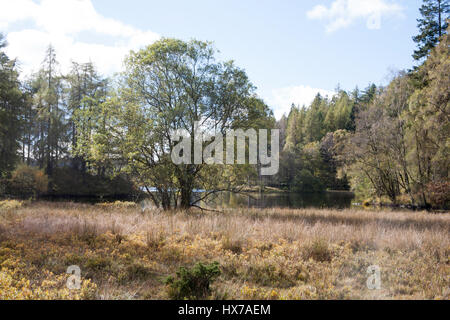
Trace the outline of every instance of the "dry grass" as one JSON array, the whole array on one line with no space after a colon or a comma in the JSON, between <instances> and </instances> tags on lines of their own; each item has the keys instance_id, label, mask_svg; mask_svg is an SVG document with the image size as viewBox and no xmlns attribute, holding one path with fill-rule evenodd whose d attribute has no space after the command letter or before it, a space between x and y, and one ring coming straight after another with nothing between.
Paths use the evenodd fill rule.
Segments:
<instances>
[{"instance_id":1,"label":"dry grass","mask_svg":"<svg viewBox=\"0 0 450 320\"><path fill-rule=\"evenodd\" d=\"M0 211L0 298L75 299L167 299L167 292L163 279L177 271L180 266L191 266L199 261L206 262L219 261L223 273L214 285L214 298L253 299L449 299L450 265L450 216L446 214L433 215L422 212L409 212L349 210L293 210L279 209L257 210L231 210L224 213L178 212L165 213L147 210L144 214L137 206L116 204L101 206L67 203L51 203L39 202L16 208ZM82 271L83 289L75 292L65 290L66 268L71 265L79 265ZM369 290L366 285L367 267L377 265L381 267L382 290Z\"/></svg>"}]
</instances>

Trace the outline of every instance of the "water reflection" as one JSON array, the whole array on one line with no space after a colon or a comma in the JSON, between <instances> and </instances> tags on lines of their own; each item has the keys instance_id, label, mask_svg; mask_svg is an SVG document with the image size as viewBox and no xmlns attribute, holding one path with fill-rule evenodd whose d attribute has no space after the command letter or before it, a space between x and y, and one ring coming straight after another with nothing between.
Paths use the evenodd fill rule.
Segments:
<instances>
[{"instance_id":1,"label":"water reflection","mask_svg":"<svg viewBox=\"0 0 450 320\"><path fill-rule=\"evenodd\" d=\"M202 205L218 209L219 208L271 208L275 207L280 208L332 208L341 209L350 208L355 197L353 193L347 192L335 192L313 193L272 193L260 194L256 193L246 194L238 194L227 192L223 192L211 198L206 202L202 203Z\"/></svg>"},{"instance_id":2,"label":"water reflection","mask_svg":"<svg viewBox=\"0 0 450 320\"><path fill-rule=\"evenodd\" d=\"M329 208L344 209L352 207L355 197L353 193L347 192L302 193L255 193L237 194L229 192L222 192L213 196L209 197L207 202L200 203L200 206L218 209L223 208L290 208L294 209L303 208ZM85 203L113 202L117 200L126 201L137 201L130 197L77 197L73 196L61 197L62 196L55 197L47 196L40 199L51 201L69 201ZM194 193L194 199L201 198L205 192L200 190Z\"/></svg>"}]
</instances>

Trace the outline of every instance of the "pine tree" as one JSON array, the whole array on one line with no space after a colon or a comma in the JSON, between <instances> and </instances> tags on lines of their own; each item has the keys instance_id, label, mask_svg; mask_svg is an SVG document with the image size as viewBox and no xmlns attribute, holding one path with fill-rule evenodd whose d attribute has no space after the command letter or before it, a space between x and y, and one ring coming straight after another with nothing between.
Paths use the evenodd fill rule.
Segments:
<instances>
[{"instance_id":1,"label":"pine tree","mask_svg":"<svg viewBox=\"0 0 450 320\"><path fill-rule=\"evenodd\" d=\"M79 64L74 62L70 73L67 77L67 104L69 116L69 127L68 129L71 141L71 146L72 166L80 170L84 173L87 169L87 160L89 147L89 143L92 137L92 133L96 130L96 126L103 124L100 118L100 105L105 101L107 92L107 80L102 78L98 73L92 63Z\"/></svg>"},{"instance_id":2,"label":"pine tree","mask_svg":"<svg viewBox=\"0 0 450 320\"><path fill-rule=\"evenodd\" d=\"M328 99L324 98L319 94L317 94L308 111L305 121L305 142L307 143L320 141L326 134L326 130L324 125L325 119L326 114L328 110Z\"/></svg>"},{"instance_id":3,"label":"pine tree","mask_svg":"<svg viewBox=\"0 0 450 320\"><path fill-rule=\"evenodd\" d=\"M52 46L48 47L42 68L35 76L33 80L34 101L37 112L36 131L37 136L35 150L35 156L39 166L45 168L47 175L52 176L53 170L58 164L58 163L66 153L66 148L67 144L66 137L65 110L61 103L62 97L62 77L57 73L58 64L56 57L55 51Z\"/></svg>"},{"instance_id":4,"label":"pine tree","mask_svg":"<svg viewBox=\"0 0 450 320\"><path fill-rule=\"evenodd\" d=\"M412 38L418 45L418 49L413 53L413 58L418 61L427 56L432 48L436 46L441 36L446 33L446 30L448 25L447 20L449 17L449 12L450 6L448 0L425 0L420 10L422 18L418 19L418 26L420 34Z\"/></svg>"},{"instance_id":5,"label":"pine tree","mask_svg":"<svg viewBox=\"0 0 450 320\"><path fill-rule=\"evenodd\" d=\"M0 33L0 178L7 175L14 167L19 159L18 154L21 126L20 115L22 111L23 103L23 97L18 79L19 75L16 68L16 64L15 60L10 60L6 54L2 50L6 45L4 38Z\"/></svg>"}]
</instances>

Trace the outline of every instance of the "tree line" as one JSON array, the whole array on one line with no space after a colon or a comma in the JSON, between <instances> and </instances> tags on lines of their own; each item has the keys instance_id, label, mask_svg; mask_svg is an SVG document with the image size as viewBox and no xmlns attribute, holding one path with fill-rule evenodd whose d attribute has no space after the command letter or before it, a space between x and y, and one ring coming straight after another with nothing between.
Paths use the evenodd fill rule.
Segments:
<instances>
[{"instance_id":1,"label":"tree line","mask_svg":"<svg viewBox=\"0 0 450 320\"><path fill-rule=\"evenodd\" d=\"M450 64L448 31L449 1L425 0L420 10L421 17L418 21L419 34L412 39L418 44L412 56L420 64L411 70L398 73L386 88L372 84L362 91L357 88L350 93L337 88L334 97L323 97L318 94L310 106L293 106L288 117L284 117L276 124L283 132L282 170L273 183L286 188L302 191L333 189L338 190L352 190L365 199L384 199L392 203L408 203L413 206L430 207L450 207L449 162L450 131L449 122Z\"/></svg>"}]
</instances>

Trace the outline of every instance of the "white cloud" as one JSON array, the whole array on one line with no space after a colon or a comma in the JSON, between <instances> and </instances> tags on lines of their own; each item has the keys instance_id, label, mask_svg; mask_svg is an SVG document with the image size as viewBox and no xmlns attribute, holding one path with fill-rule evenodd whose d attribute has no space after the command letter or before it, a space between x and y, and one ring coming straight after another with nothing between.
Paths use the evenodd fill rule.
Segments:
<instances>
[{"instance_id":1,"label":"white cloud","mask_svg":"<svg viewBox=\"0 0 450 320\"><path fill-rule=\"evenodd\" d=\"M399 17L403 17L404 8L395 2L384 0L335 0L329 8L323 5L317 5L307 13L308 18L314 20L321 20L326 21L326 31L330 33L349 26L358 20L365 20L366 24L369 29L380 29L382 17L390 16Z\"/></svg>"},{"instance_id":2,"label":"white cloud","mask_svg":"<svg viewBox=\"0 0 450 320\"><path fill-rule=\"evenodd\" d=\"M102 16L95 9L90 0L43 0L36 2L29 0L0 0L0 28L7 31L7 38L8 42L7 53L12 57L18 58L25 74L36 70L43 59L46 49L50 43L55 47L58 59L64 72L70 68L71 61L84 62L92 61L96 64L100 72L107 74L120 71L124 56L132 49L137 49L150 44L159 39L159 35L149 30L141 30L113 19ZM78 39L81 33L110 39L112 44L98 43L101 41L91 42L83 42ZM30 28L14 29L14 23L18 22L32 23Z\"/></svg>"},{"instance_id":3,"label":"white cloud","mask_svg":"<svg viewBox=\"0 0 450 320\"><path fill-rule=\"evenodd\" d=\"M293 103L299 106L309 106L319 92L323 97L327 96L331 98L336 92L323 89L313 88L309 86L300 85L302 86L294 86L272 90L271 96L266 98L267 102L274 110L274 114L276 119L280 119L284 114L288 115L290 111L291 107Z\"/></svg>"}]
</instances>

